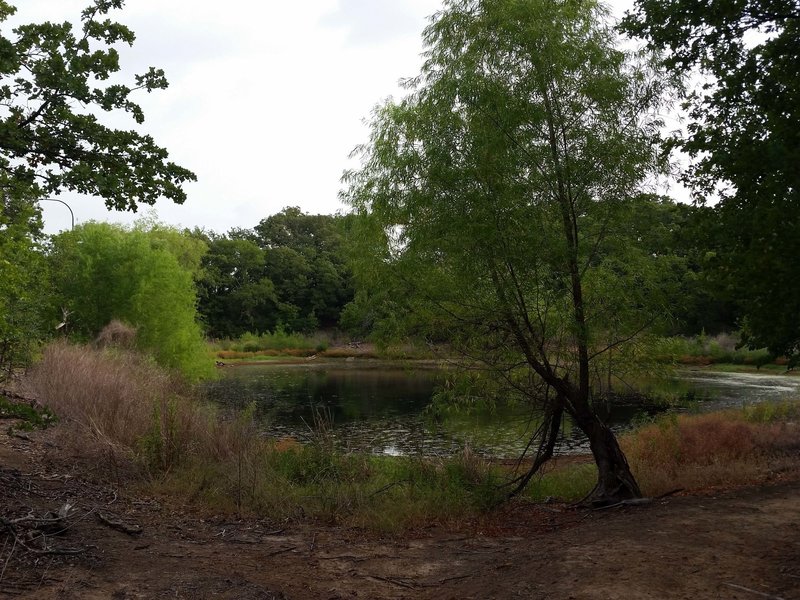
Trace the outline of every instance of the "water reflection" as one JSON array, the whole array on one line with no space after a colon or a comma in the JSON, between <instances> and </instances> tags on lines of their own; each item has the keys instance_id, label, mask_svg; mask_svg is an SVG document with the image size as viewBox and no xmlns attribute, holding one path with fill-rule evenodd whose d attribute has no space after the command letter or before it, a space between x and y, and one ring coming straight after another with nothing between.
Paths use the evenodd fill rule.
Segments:
<instances>
[{"instance_id":1,"label":"water reflection","mask_svg":"<svg viewBox=\"0 0 800 600\"><path fill-rule=\"evenodd\" d=\"M240 409L255 401L257 417L269 434L279 436L308 437L317 414L333 422L333 438L340 447L390 455L445 455L459 450L467 443L478 453L496 456L517 456L525 448L532 433L538 426L537 413L523 406L448 412L433 419L424 412L443 373L434 369L401 369L378 363L321 362L311 365L285 365L245 366L229 369L221 380L208 385L207 395L224 406ZM697 402L702 408L715 409L800 395L800 378L711 372L684 372L669 382L643 383L643 389L661 397L682 398ZM654 406L620 405L605 408L603 417L616 431L623 430L644 414L652 414L660 409ZM565 420L558 451L562 453L586 452L586 442L579 430Z\"/></svg>"},{"instance_id":2,"label":"water reflection","mask_svg":"<svg viewBox=\"0 0 800 600\"><path fill-rule=\"evenodd\" d=\"M682 371L675 377L657 384L660 390L669 389L674 396L699 403L702 410L707 411L738 407L769 401L779 401L800 396L800 376L772 375L749 373L728 373L694 370L696 371Z\"/></svg>"}]
</instances>

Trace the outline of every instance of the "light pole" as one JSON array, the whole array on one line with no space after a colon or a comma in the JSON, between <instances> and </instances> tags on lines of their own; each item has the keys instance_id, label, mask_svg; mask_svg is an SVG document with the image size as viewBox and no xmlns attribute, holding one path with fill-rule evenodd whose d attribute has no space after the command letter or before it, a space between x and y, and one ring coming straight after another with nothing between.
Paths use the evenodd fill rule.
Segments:
<instances>
[{"instance_id":1,"label":"light pole","mask_svg":"<svg viewBox=\"0 0 800 600\"><path fill-rule=\"evenodd\" d=\"M59 199L51 198L40 198L39 201L48 201L57 202L62 204L67 207L70 213L71 217L71 230L74 230L75 220L73 211L69 205L64 201Z\"/></svg>"}]
</instances>

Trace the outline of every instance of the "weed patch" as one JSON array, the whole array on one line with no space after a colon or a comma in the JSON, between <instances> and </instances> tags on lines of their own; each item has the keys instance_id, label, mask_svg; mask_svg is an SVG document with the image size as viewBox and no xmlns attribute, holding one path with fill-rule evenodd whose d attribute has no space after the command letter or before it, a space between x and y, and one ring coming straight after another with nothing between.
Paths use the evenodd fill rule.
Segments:
<instances>
[{"instance_id":1,"label":"weed patch","mask_svg":"<svg viewBox=\"0 0 800 600\"><path fill-rule=\"evenodd\" d=\"M800 427L793 421L800 413L800 403L787 403L783 405L759 405L741 410L698 415L667 415L623 437L620 441L633 470L645 493L655 495L677 488L694 489L717 486L745 484L760 481L769 471L769 463L780 460L800 448Z\"/></svg>"},{"instance_id":2,"label":"weed patch","mask_svg":"<svg viewBox=\"0 0 800 600\"><path fill-rule=\"evenodd\" d=\"M467 449L452 458L379 457L335 450L326 418L316 417L310 443L303 444L287 439L276 440L265 438L254 421L255 405L227 418L209 405L189 398L183 385L148 360L130 352L71 345L61 342L46 348L41 362L34 368L25 384L76 431L69 440L72 453L117 476L121 472L137 477L144 492L161 494L214 511L267 516L278 519L307 518L391 532L433 521L453 521L493 506L498 498L499 471ZM122 468L125 461L136 468Z\"/></svg>"},{"instance_id":3,"label":"weed patch","mask_svg":"<svg viewBox=\"0 0 800 600\"><path fill-rule=\"evenodd\" d=\"M17 419L21 422L14 426L14 429L21 430L26 430L43 429L56 422L56 418L53 412L48 408L38 408L29 404L13 402L5 397L0 395L0 418L7 419Z\"/></svg>"}]
</instances>

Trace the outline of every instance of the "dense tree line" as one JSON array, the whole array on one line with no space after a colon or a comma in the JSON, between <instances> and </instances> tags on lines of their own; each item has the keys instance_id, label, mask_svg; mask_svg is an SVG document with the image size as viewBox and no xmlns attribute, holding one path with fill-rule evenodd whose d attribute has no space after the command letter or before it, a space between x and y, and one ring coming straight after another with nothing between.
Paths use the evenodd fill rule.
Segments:
<instances>
[{"instance_id":1,"label":"dense tree line","mask_svg":"<svg viewBox=\"0 0 800 600\"><path fill-rule=\"evenodd\" d=\"M198 279L199 311L210 337L233 338L248 332L257 334L272 331L279 327L293 332L308 332L337 326L342 309L353 297L351 277L344 252L344 217L325 215L308 215L293 207L264 219L251 230L234 230L222 236L209 232L194 232L208 244L208 251L202 261L203 270Z\"/></svg>"},{"instance_id":2,"label":"dense tree line","mask_svg":"<svg viewBox=\"0 0 800 600\"><path fill-rule=\"evenodd\" d=\"M700 202L718 199L707 234L715 256L707 267L723 294L734 298L740 308L745 342L754 346L768 346L774 354L800 359L800 239L800 135L800 4L795 0L637 0L634 9L621 24L624 31L645 40L650 48L661 53L661 63L667 72L684 79L683 100L689 121L685 133L677 133L669 142L693 159L683 176ZM702 76L703 85L692 85L689 76Z\"/></svg>"},{"instance_id":3,"label":"dense tree line","mask_svg":"<svg viewBox=\"0 0 800 600\"><path fill-rule=\"evenodd\" d=\"M0 193L0 381L14 369L28 363L39 340L47 337L49 326L46 312L41 309L47 295L47 267L44 255L45 237L42 233L41 215L31 197L17 190L7 189L5 194Z\"/></svg>"}]
</instances>

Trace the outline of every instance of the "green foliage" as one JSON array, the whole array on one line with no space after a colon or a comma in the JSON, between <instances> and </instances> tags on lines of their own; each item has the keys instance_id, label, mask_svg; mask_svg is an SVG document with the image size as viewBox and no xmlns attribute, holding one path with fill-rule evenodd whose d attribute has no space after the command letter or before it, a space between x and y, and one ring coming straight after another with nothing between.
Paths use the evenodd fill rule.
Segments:
<instances>
[{"instance_id":1,"label":"green foliage","mask_svg":"<svg viewBox=\"0 0 800 600\"><path fill-rule=\"evenodd\" d=\"M759 367L774 361L775 357L765 349L748 349L740 346L739 341L733 336L721 334L712 339L702 334L694 337L683 337L679 336L653 339L647 350L648 354L657 362L690 364L717 364L750 365Z\"/></svg>"},{"instance_id":2,"label":"green foliage","mask_svg":"<svg viewBox=\"0 0 800 600\"><path fill-rule=\"evenodd\" d=\"M363 256L374 257L372 265L361 268L367 277L385 275L395 282L387 285L408 308L407 312L435 332L444 332L465 355L488 366L499 380L545 407L551 426L543 427L548 447L554 445L563 410L572 415L598 452L605 447L596 491L599 497L640 494L611 433L590 407L592 362L625 346L669 312L669 298L681 272L673 257L652 252L637 231L635 214L653 199L643 193L643 182L665 166L656 144L661 123L653 116L668 83L643 60L616 49L614 32L604 23L606 11L593 1L449 0L424 33L426 61L420 75L408 83L410 94L399 103L390 102L375 109L370 142L360 149L362 167L345 175L349 188L343 196L359 215Z\"/></svg>"},{"instance_id":3,"label":"green foliage","mask_svg":"<svg viewBox=\"0 0 800 600\"><path fill-rule=\"evenodd\" d=\"M0 191L0 381L9 375L14 369L28 364L40 339L47 337L49 322L47 311L50 293L47 284L47 267L42 252L43 241L40 210L31 197L16 190L9 190L4 193Z\"/></svg>"},{"instance_id":4,"label":"green foliage","mask_svg":"<svg viewBox=\"0 0 800 600\"><path fill-rule=\"evenodd\" d=\"M767 346L774 355L785 355L794 361L800 358L800 264L796 259L800 251L800 171L797 166L800 155L800 139L796 134L800 120L800 9L794 0L719 0L710 3L693 0L637 0L635 10L622 23L624 31L647 40L650 47L664 52L664 64L674 73L687 77L699 70L705 84L687 89L684 102L690 118L686 136L674 138L674 144L694 159L686 175L701 200L714 193L722 200L714 210L717 255L714 261L716 286L738 300L744 313L744 341L752 347Z\"/></svg>"},{"instance_id":5,"label":"green foliage","mask_svg":"<svg viewBox=\"0 0 800 600\"><path fill-rule=\"evenodd\" d=\"M133 45L133 31L105 17L113 10L123 8L123 0L94 0L81 14L81 26L77 32L70 22L25 24L8 31L7 20L17 11L11 3L0 1L0 100L5 108L0 118L0 324L0 372L9 373L14 368L28 363L37 344L50 335L49 328L55 325L57 312L48 313L51 303L43 254L40 217L34 201L44 195L56 195L65 190L102 197L109 208L135 210L140 203L151 204L163 196L181 204L186 196L181 184L196 179L193 173L168 161L168 151L156 145L152 137L133 131L116 130L102 124L102 113L128 113L138 125L144 121L143 111L130 97L137 90L151 91L167 87L163 71L151 68L146 74L136 76L134 87L117 82L120 69L117 44Z\"/></svg>"},{"instance_id":6,"label":"green foliage","mask_svg":"<svg viewBox=\"0 0 800 600\"><path fill-rule=\"evenodd\" d=\"M191 269L181 265L180 258L189 247L189 254L196 255L202 251L202 242L187 237L181 244L164 244L165 234L163 228L153 230L136 227L129 229L111 224L87 223L54 238L51 259L57 302L70 310L69 331L72 336L84 340L93 339L107 323L116 318L137 328L136 342L139 348L153 355L160 365L179 369L191 379L211 374L213 368L207 356L196 315L196 298ZM175 248L182 248L180 255L172 254Z\"/></svg>"},{"instance_id":7,"label":"green foliage","mask_svg":"<svg viewBox=\"0 0 800 600\"><path fill-rule=\"evenodd\" d=\"M133 45L135 35L130 29L107 18L108 13L123 6L123 0L94 0L82 13L80 30L76 32L70 22L20 25L13 30L0 32L0 97L5 109L0 121L0 170L6 175L0 183L3 191L23 185L38 195L56 194L64 190L101 196L109 208L135 210L139 203L152 204L162 196L181 204L187 198L181 184L196 179L193 173L168 161L168 153L149 136L133 131L116 130L102 124L97 114L115 111L129 114L138 125L144 121L143 111L130 97L135 90L151 91L168 87L163 71L155 68L135 77L135 84L112 83L120 69L117 44ZM0 7L0 23L5 22L17 9L4 1Z\"/></svg>"},{"instance_id":8,"label":"green foliage","mask_svg":"<svg viewBox=\"0 0 800 600\"><path fill-rule=\"evenodd\" d=\"M337 323L343 306L352 299L353 293L350 272L343 253L343 238L344 218L330 215L306 215L294 206L261 221L254 229L255 240L266 253L266 272L271 281L275 284L276 294L284 309L280 321L291 330L305 332L311 331L319 327L331 327Z\"/></svg>"},{"instance_id":9,"label":"green foliage","mask_svg":"<svg viewBox=\"0 0 800 600\"><path fill-rule=\"evenodd\" d=\"M477 359L518 360L524 345L551 353L546 362L571 370L578 359L562 340L579 335L594 349L618 343L665 312L667 292L675 280L672 256L655 255L637 233L643 228L633 218L653 200L637 192L640 180L658 166L652 144L658 123L647 119L645 112L657 99L661 89L647 71L613 48L613 34L599 23L603 12L591 3L451 1L426 31L427 61L405 100L376 108L370 143L361 148L363 168L345 174L350 187L343 198L358 212L359 277L392 291L392 299L412 315L412 327L444 332ZM582 285L584 315L576 322L574 284Z\"/></svg>"},{"instance_id":10,"label":"green foliage","mask_svg":"<svg viewBox=\"0 0 800 600\"><path fill-rule=\"evenodd\" d=\"M714 234L717 228L715 211L706 207L677 203L667 198L651 197L646 201L639 203L632 217L633 234L647 252L653 255L668 258L670 273L678 283L670 292L672 320L662 324L658 331L663 335L695 335L703 331L713 334L737 329L739 314L735 296L725 289L713 275L718 244Z\"/></svg>"},{"instance_id":11,"label":"green foliage","mask_svg":"<svg viewBox=\"0 0 800 600\"><path fill-rule=\"evenodd\" d=\"M198 281L200 310L210 335L219 338L236 338L247 332L265 333L283 326L287 331L308 333L322 327L333 327L339 319L342 308L353 296L351 278L342 247L343 218L325 215L305 215L297 208L289 208L264 220L251 231L234 230L222 237L204 234L210 249L203 261L203 272Z\"/></svg>"},{"instance_id":12,"label":"green foliage","mask_svg":"<svg viewBox=\"0 0 800 600\"><path fill-rule=\"evenodd\" d=\"M265 252L252 240L221 237L208 240L208 252L203 259L203 270L198 282L199 310L209 335L215 338L238 337L249 331L267 331L276 326L279 316L279 306L274 284L265 274Z\"/></svg>"},{"instance_id":13,"label":"green foliage","mask_svg":"<svg viewBox=\"0 0 800 600\"><path fill-rule=\"evenodd\" d=\"M44 429L57 421L56 417L52 411L46 407L41 409L26 403L15 403L0 395L0 418L10 418L19 419L23 422L15 428L25 430Z\"/></svg>"},{"instance_id":14,"label":"green foliage","mask_svg":"<svg viewBox=\"0 0 800 600\"><path fill-rule=\"evenodd\" d=\"M238 340L220 344L227 350L246 352L257 352L267 350L306 349L314 349L321 346L325 348L327 344L322 337L318 336L311 337L300 334L289 333L282 326L278 326L273 333L255 334L248 332L241 336Z\"/></svg>"}]
</instances>

